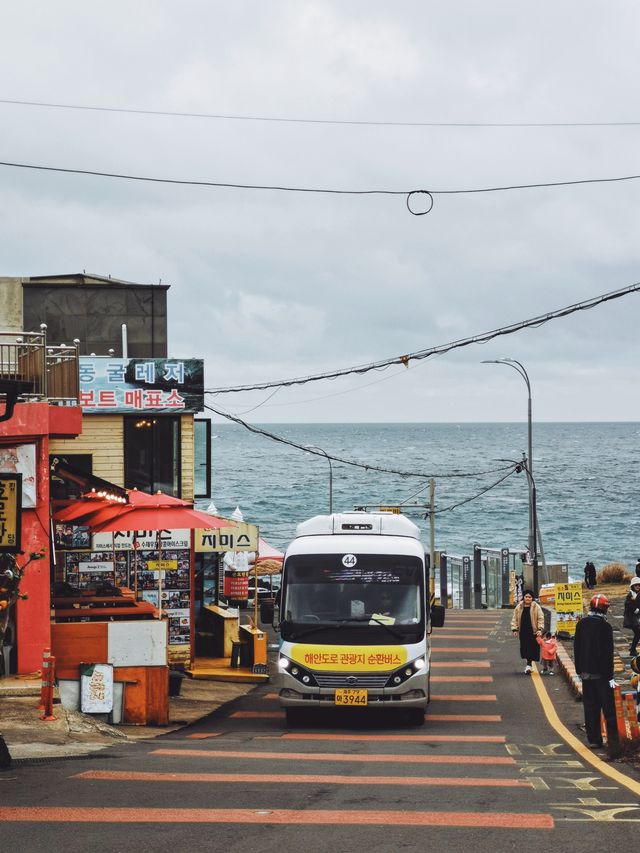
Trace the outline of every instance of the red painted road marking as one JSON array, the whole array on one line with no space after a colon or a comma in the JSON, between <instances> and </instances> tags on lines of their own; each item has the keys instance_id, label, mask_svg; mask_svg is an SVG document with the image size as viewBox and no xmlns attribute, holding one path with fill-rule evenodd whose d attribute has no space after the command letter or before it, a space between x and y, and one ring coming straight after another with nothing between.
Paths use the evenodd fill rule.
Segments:
<instances>
[{"instance_id":1,"label":"red painted road marking","mask_svg":"<svg viewBox=\"0 0 640 853\"><path fill-rule=\"evenodd\" d=\"M443 694L439 695L434 695L431 697L431 701L467 701L492 702L497 701L497 696L492 694L462 694L458 695L454 694Z\"/></svg>"},{"instance_id":2,"label":"red painted road marking","mask_svg":"<svg viewBox=\"0 0 640 853\"><path fill-rule=\"evenodd\" d=\"M478 682L486 683L493 682L493 676L458 676L431 675L431 682L448 683L480 683Z\"/></svg>"},{"instance_id":3,"label":"red painted road marking","mask_svg":"<svg viewBox=\"0 0 640 853\"><path fill-rule=\"evenodd\" d=\"M389 785L473 787L532 787L530 780L507 779L491 779L468 777L413 777L387 776L381 777L329 775L287 774L199 773L163 773L132 771L104 771L94 770L76 774L70 778L104 781L126 781L196 783L295 783L349 785Z\"/></svg>"},{"instance_id":4,"label":"red painted road marking","mask_svg":"<svg viewBox=\"0 0 640 853\"><path fill-rule=\"evenodd\" d=\"M429 720L447 722L501 722L502 720L501 715L441 715L428 713L427 718Z\"/></svg>"},{"instance_id":5,"label":"red painted road marking","mask_svg":"<svg viewBox=\"0 0 640 853\"><path fill-rule=\"evenodd\" d=\"M199 733L187 735L186 734L185 739L206 739L215 737L219 736L222 732L216 732L214 733Z\"/></svg>"},{"instance_id":6,"label":"red painted road marking","mask_svg":"<svg viewBox=\"0 0 640 853\"><path fill-rule=\"evenodd\" d=\"M284 712L282 711L276 712L268 711L237 711L230 714L230 718L243 719L282 719Z\"/></svg>"},{"instance_id":7,"label":"red painted road marking","mask_svg":"<svg viewBox=\"0 0 640 853\"><path fill-rule=\"evenodd\" d=\"M482 765L487 764L514 765L515 759L510 756L448 755L358 755L339 753L292 753L221 750L190 750L166 748L152 750L151 755L176 756L184 758L238 758L256 760L332 761L354 763L380 763L437 764L441 763L452 764Z\"/></svg>"},{"instance_id":8,"label":"red painted road marking","mask_svg":"<svg viewBox=\"0 0 640 853\"><path fill-rule=\"evenodd\" d=\"M433 644L433 652L438 653L446 652L467 653L488 653L488 647L456 647L440 646L437 644ZM442 639L448 639L447 637Z\"/></svg>"},{"instance_id":9,"label":"red painted road marking","mask_svg":"<svg viewBox=\"0 0 640 853\"><path fill-rule=\"evenodd\" d=\"M506 743L506 737L502 735L369 735L360 735L325 733L287 733L280 735L262 736L258 739L307 740L356 741L413 742L444 742L493 743Z\"/></svg>"},{"instance_id":10,"label":"red painted road marking","mask_svg":"<svg viewBox=\"0 0 640 853\"><path fill-rule=\"evenodd\" d=\"M103 823L225 823L297 825L394 825L511 828L525 830L554 828L552 816L539 813L477 812L417 812L368 810L370 811L233 809L146 808L0 807L0 821L60 823L64 822Z\"/></svg>"},{"instance_id":11,"label":"red painted road marking","mask_svg":"<svg viewBox=\"0 0 640 853\"><path fill-rule=\"evenodd\" d=\"M485 632L480 635L472 635L468 633L464 633L448 634L443 636L439 638L448 641L452 639L477 640L488 640L487 636Z\"/></svg>"},{"instance_id":12,"label":"red painted road marking","mask_svg":"<svg viewBox=\"0 0 640 853\"><path fill-rule=\"evenodd\" d=\"M442 668L489 668L491 664L487 661L432 661L430 665L432 669L435 667Z\"/></svg>"}]
</instances>

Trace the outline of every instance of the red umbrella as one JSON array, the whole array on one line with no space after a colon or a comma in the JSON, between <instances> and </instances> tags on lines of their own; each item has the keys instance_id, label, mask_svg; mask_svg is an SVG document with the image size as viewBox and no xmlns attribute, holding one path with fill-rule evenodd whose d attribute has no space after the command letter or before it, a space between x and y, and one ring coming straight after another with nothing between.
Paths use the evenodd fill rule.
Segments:
<instances>
[{"instance_id":1,"label":"red umbrella","mask_svg":"<svg viewBox=\"0 0 640 853\"><path fill-rule=\"evenodd\" d=\"M107 511L100 510L87 519L86 524L93 532L110 532L140 530L201 529L210 528L218 528L235 526L234 522L223 518L212 516L194 509L186 503L182 506L171 505L143 506L120 505L118 514L109 518L103 513Z\"/></svg>"},{"instance_id":2,"label":"red umbrella","mask_svg":"<svg viewBox=\"0 0 640 853\"><path fill-rule=\"evenodd\" d=\"M161 493L151 495L141 492L129 492L130 503L119 505L119 513L108 517L107 510L99 510L84 521L93 532L109 532L145 530L156 530L158 559L161 560L161 538L160 534L161 530L217 528L235 526L233 521L214 516L196 510L186 502ZM160 570L158 576L158 617L161 618L161 603L162 575Z\"/></svg>"}]
</instances>

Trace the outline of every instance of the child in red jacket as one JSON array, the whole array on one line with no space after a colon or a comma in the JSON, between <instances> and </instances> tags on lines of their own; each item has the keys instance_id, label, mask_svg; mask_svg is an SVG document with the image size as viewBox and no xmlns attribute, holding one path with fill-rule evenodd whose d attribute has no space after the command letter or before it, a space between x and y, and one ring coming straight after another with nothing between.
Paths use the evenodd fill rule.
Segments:
<instances>
[{"instance_id":1,"label":"child in red jacket","mask_svg":"<svg viewBox=\"0 0 640 853\"><path fill-rule=\"evenodd\" d=\"M546 632L542 637L538 636L535 638L541 649L541 653L542 669L541 674L548 673L550 676L555 674L554 670L557 653L557 640L550 632Z\"/></svg>"}]
</instances>

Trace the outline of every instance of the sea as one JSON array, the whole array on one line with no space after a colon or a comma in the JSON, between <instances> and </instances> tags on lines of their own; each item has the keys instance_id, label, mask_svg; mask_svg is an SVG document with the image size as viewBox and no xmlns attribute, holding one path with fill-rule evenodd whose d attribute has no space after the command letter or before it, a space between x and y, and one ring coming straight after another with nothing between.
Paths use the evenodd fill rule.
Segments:
<instances>
[{"instance_id":1,"label":"sea","mask_svg":"<svg viewBox=\"0 0 640 853\"><path fill-rule=\"evenodd\" d=\"M453 555L472 554L474 542L488 548L526 549L528 538L528 489L526 473L513 473L502 480L510 463L520 461L527 448L527 423L389 423L267 424L256 427L274 437L257 434L238 424L212 423L212 499L220 515L228 516L239 507L245 521L259 525L262 538L284 551L300 521L329 511L331 485L333 512L350 511L357 507L402 506L405 514L420 526L425 547L429 549L430 537L427 511L430 477L435 480L435 548ZM585 562L591 559L599 570L606 562L622 562L632 569L640 556L638 512L640 501L640 423L533 423L533 476L536 486L538 519L546 563L568 563L570 576L581 579ZM289 446L288 442L317 449L331 456L370 467L357 467ZM374 467L402 471L402 475L377 472ZM198 506L204 508L210 501L198 500Z\"/></svg>"}]
</instances>

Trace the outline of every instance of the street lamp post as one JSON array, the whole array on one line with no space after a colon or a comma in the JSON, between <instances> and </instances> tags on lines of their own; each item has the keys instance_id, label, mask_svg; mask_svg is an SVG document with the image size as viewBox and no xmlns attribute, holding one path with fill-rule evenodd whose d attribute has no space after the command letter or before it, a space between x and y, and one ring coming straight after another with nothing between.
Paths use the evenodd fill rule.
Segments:
<instances>
[{"instance_id":1,"label":"street lamp post","mask_svg":"<svg viewBox=\"0 0 640 853\"><path fill-rule=\"evenodd\" d=\"M329 464L329 514L332 514L333 494L333 484L332 463L331 458L326 451L317 446L309 445L307 447L308 450L314 450L324 455L327 460Z\"/></svg>"},{"instance_id":2,"label":"street lamp post","mask_svg":"<svg viewBox=\"0 0 640 853\"><path fill-rule=\"evenodd\" d=\"M515 359L505 357L499 359L485 360L481 363L502 364L510 367L516 371L526 383L528 398L527 420L528 430L528 456L526 469L528 477L529 499L529 540L528 545L532 560L534 593L538 593L538 559L537 514L535 482L533 478L532 431L532 404L531 387L527 371L523 365Z\"/></svg>"}]
</instances>

